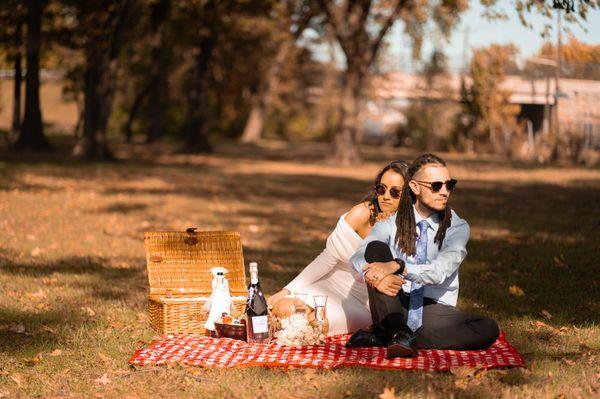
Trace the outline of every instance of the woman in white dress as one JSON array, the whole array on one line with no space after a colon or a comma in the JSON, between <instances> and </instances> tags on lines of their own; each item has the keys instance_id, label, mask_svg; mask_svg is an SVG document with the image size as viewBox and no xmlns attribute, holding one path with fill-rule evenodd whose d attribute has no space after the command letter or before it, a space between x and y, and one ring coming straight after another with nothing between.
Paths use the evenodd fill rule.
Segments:
<instances>
[{"instance_id":1,"label":"woman in white dress","mask_svg":"<svg viewBox=\"0 0 600 399\"><path fill-rule=\"evenodd\" d=\"M396 212L408 165L405 161L394 161L387 165L376 175L374 188L362 201L340 217L334 230L328 238L325 249L288 284L281 290L267 299L270 306L292 293L303 293L311 295L327 295L327 317L329 321L329 335L350 333L370 325L372 321L369 308L367 290L365 284L356 280L348 261L364 238L370 234L373 225L378 221L386 219Z\"/></svg>"}]
</instances>

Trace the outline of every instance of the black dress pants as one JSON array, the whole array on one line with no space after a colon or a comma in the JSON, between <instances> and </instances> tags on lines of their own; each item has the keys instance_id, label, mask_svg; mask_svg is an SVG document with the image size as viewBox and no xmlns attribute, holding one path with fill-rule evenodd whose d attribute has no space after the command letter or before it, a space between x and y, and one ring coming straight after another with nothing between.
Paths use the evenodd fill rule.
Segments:
<instances>
[{"instance_id":1,"label":"black dress pants","mask_svg":"<svg viewBox=\"0 0 600 399\"><path fill-rule=\"evenodd\" d=\"M430 298L425 297L423 309L422 326L414 332L415 346L420 349L434 349L477 350L486 349L495 342L499 335L499 327L493 319L483 316L466 313L453 306L443 305ZM412 332L406 325L409 305L409 295L401 291L394 297L386 295L368 285L368 291L373 324L376 329L382 329L389 338L399 331ZM387 244L377 241L368 244L365 254L366 262L386 262L392 260L392 254Z\"/></svg>"}]
</instances>

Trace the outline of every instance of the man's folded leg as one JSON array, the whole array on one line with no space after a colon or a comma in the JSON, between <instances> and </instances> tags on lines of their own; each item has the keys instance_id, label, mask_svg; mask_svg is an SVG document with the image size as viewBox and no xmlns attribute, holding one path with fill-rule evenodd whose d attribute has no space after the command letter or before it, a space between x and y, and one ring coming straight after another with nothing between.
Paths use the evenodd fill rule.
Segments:
<instances>
[{"instance_id":1,"label":"man's folded leg","mask_svg":"<svg viewBox=\"0 0 600 399\"><path fill-rule=\"evenodd\" d=\"M485 316L469 314L454 307L435 303L424 306L423 313L423 326L415 334L415 344L418 349L481 350L489 348L497 339L499 335L499 327L494 320Z\"/></svg>"},{"instance_id":2,"label":"man's folded leg","mask_svg":"<svg viewBox=\"0 0 600 399\"><path fill-rule=\"evenodd\" d=\"M370 308L374 326L379 329L385 331L386 335L391 338L397 330L405 329L406 325L408 302L401 300L401 294L393 297L386 295L369 285L367 285ZM389 247L386 243L379 241L373 241L368 244L365 251L365 258L369 263L380 262L387 262L393 260L393 256Z\"/></svg>"}]
</instances>

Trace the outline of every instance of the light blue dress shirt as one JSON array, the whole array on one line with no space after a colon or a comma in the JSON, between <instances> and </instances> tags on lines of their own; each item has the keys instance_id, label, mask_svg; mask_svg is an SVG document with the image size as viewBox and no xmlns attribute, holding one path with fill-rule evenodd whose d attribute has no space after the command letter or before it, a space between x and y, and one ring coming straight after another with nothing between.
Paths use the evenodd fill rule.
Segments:
<instances>
[{"instance_id":1,"label":"light blue dress shirt","mask_svg":"<svg viewBox=\"0 0 600 399\"><path fill-rule=\"evenodd\" d=\"M367 245L373 241L381 241L388 244L394 257L402 259L406 265L406 271L405 282L402 288L405 293L410 293L410 282L413 281L425 286L424 296L435 300L439 303L452 306L456 306L459 288L458 270L467 253L466 248L470 233L469 224L452 210L451 217L451 226L447 229L441 250L434 241L439 225L439 216L435 214L426 219L430 226L427 231L428 236L427 255L427 264L415 264L413 256L408 257L401 251L395 243L396 231L396 217L391 217L374 225L370 234L362 242L354 255L350 258L349 262L357 280L364 282L364 275L363 268L368 264L364 256ZM417 224L424 219L413 207L415 218Z\"/></svg>"}]
</instances>

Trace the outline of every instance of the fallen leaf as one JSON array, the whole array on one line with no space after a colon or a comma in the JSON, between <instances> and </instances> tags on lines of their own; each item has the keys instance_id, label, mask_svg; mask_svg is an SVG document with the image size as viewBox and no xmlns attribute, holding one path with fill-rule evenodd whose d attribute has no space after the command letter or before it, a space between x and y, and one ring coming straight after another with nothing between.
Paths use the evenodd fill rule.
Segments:
<instances>
[{"instance_id":1,"label":"fallen leaf","mask_svg":"<svg viewBox=\"0 0 600 399\"><path fill-rule=\"evenodd\" d=\"M29 359L25 359L24 362L24 364L31 367L36 365L40 363L42 359L42 354L40 353L34 357Z\"/></svg>"},{"instance_id":2,"label":"fallen leaf","mask_svg":"<svg viewBox=\"0 0 600 399\"><path fill-rule=\"evenodd\" d=\"M25 324L20 323L18 324L16 324L9 327L9 331L16 333L21 334L25 333L26 329L24 325Z\"/></svg>"},{"instance_id":3,"label":"fallen leaf","mask_svg":"<svg viewBox=\"0 0 600 399\"><path fill-rule=\"evenodd\" d=\"M479 369L475 374L475 378L480 379L484 377L487 373L488 371L489 370L481 368L483 369Z\"/></svg>"},{"instance_id":4,"label":"fallen leaf","mask_svg":"<svg viewBox=\"0 0 600 399\"><path fill-rule=\"evenodd\" d=\"M104 374L100 377L94 380L97 384L104 385L111 383L111 381L108 377L106 372L105 374Z\"/></svg>"},{"instance_id":5,"label":"fallen leaf","mask_svg":"<svg viewBox=\"0 0 600 399\"><path fill-rule=\"evenodd\" d=\"M96 312L92 309L89 307L81 307L80 309L85 312L88 316L93 317L96 315Z\"/></svg>"},{"instance_id":6,"label":"fallen leaf","mask_svg":"<svg viewBox=\"0 0 600 399\"><path fill-rule=\"evenodd\" d=\"M311 368L307 368L304 372L303 378L308 382L314 378L316 373L316 370Z\"/></svg>"},{"instance_id":7,"label":"fallen leaf","mask_svg":"<svg viewBox=\"0 0 600 399\"><path fill-rule=\"evenodd\" d=\"M465 378L474 376L474 375L477 370L476 368L469 367L465 366L462 366L458 367L454 367L450 368L450 372L457 378Z\"/></svg>"},{"instance_id":8,"label":"fallen leaf","mask_svg":"<svg viewBox=\"0 0 600 399\"><path fill-rule=\"evenodd\" d=\"M562 358L562 361L568 365L572 366L576 364L576 362L567 358Z\"/></svg>"},{"instance_id":9,"label":"fallen leaf","mask_svg":"<svg viewBox=\"0 0 600 399\"><path fill-rule=\"evenodd\" d=\"M457 388L464 389L470 384L481 384L480 380L484 377L488 370L480 365L478 365L474 367L468 367L464 366L451 368L450 371L455 377L454 383Z\"/></svg>"},{"instance_id":10,"label":"fallen leaf","mask_svg":"<svg viewBox=\"0 0 600 399\"><path fill-rule=\"evenodd\" d=\"M42 251L39 247L36 247L30 251L30 254L32 257L36 257L40 255Z\"/></svg>"},{"instance_id":11,"label":"fallen leaf","mask_svg":"<svg viewBox=\"0 0 600 399\"><path fill-rule=\"evenodd\" d=\"M20 374L14 374L10 376L10 379L14 381L17 385L19 387L23 386L22 385L21 377Z\"/></svg>"},{"instance_id":12,"label":"fallen leaf","mask_svg":"<svg viewBox=\"0 0 600 399\"><path fill-rule=\"evenodd\" d=\"M556 267L563 267L567 266L565 260L564 256L565 255L561 254L557 256L556 255L553 259Z\"/></svg>"},{"instance_id":13,"label":"fallen leaf","mask_svg":"<svg viewBox=\"0 0 600 399\"><path fill-rule=\"evenodd\" d=\"M98 355L100 358L102 360L107 363L110 363L112 360L112 358L103 353L98 353Z\"/></svg>"},{"instance_id":14,"label":"fallen leaf","mask_svg":"<svg viewBox=\"0 0 600 399\"><path fill-rule=\"evenodd\" d=\"M56 329L55 329L51 327L46 325L42 325L41 329L44 331L54 334L58 333L57 332Z\"/></svg>"},{"instance_id":15,"label":"fallen leaf","mask_svg":"<svg viewBox=\"0 0 600 399\"><path fill-rule=\"evenodd\" d=\"M383 391L379 396L380 399L400 399L400 397L396 396L394 387L388 388L390 387L385 387Z\"/></svg>"},{"instance_id":16,"label":"fallen leaf","mask_svg":"<svg viewBox=\"0 0 600 399\"><path fill-rule=\"evenodd\" d=\"M259 226L255 225L249 225L248 228L250 232L255 233L259 231L260 230Z\"/></svg>"},{"instance_id":17,"label":"fallen leaf","mask_svg":"<svg viewBox=\"0 0 600 399\"><path fill-rule=\"evenodd\" d=\"M49 354L49 355L55 357L62 355L62 350L58 349L56 349Z\"/></svg>"},{"instance_id":18,"label":"fallen leaf","mask_svg":"<svg viewBox=\"0 0 600 399\"><path fill-rule=\"evenodd\" d=\"M595 364L596 359L594 355L591 355L587 360L586 364L591 366L591 365ZM597 379L599 379L600 381L600 378ZM600 377L600 375L598 376Z\"/></svg>"},{"instance_id":19,"label":"fallen leaf","mask_svg":"<svg viewBox=\"0 0 600 399\"><path fill-rule=\"evenodd\" d=\"M542 322L543 321L536 320L535 325L536 328L549 327L546 323Z\"/></svg>"},{"instance_id":20,"label":"fallen leaf","mask_svg":"<svg viewBox=\"0 0 600 399\"><path fill-rule=\"evenodd\" d=\"M43 278L42 281L45 285L55 285L60 281L56 278Z\"/></svg>"},{"instance_id":21,"label":"fallen leaf","mask_svg":"<svg viewBox=\"0 0 600 399\"><path fill-rule=\"evenodd\" d=\"M546 310L545 309L540 312L540 314L544 317L549 320L552 319L553 316Z\"/></svg>"},{"instance_id":22,"label":"fallen leaf","mask_svg":"<svg viewBox=\"0 0 600 399\"><path fill-rule=\"evenodd\" d=\"M524 295L524 291L519 287L515 285L513 285L509 287L509 292L511 295L518 296L522 296Z\"/></svg>"}]
</instances>

